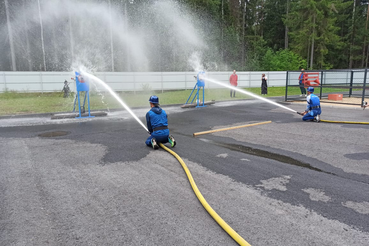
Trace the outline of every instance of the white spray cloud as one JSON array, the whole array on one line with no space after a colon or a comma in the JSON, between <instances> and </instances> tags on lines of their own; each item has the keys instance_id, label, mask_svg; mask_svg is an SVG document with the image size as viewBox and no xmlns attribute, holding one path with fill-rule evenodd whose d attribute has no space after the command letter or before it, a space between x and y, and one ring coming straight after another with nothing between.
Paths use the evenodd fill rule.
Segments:
<instances>
[{"instance_id":1,"label":"white spray cloud","mask_svg":"<svg viewBox=\"0 0 369 246\"><path fill-rule=\"evenodd\" d=\"M192 53L188 60L189 65L191 66L193 70L197 72L205 70L204 69L204 67L201 61L201 56L199 52L195 52L193 53Z\"/></svg>"}]
</instances>

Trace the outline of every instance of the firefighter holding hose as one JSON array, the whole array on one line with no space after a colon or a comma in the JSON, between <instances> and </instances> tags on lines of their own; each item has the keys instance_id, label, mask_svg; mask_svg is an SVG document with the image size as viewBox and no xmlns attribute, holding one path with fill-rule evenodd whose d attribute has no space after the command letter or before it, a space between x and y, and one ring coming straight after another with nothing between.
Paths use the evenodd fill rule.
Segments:
<instances>
[{"instance_id":1,"label":"firefighter holding hose","mask_svg":"<svg viewBox=\"0 0 369 246\"><path fill-rule=\"evenodd\" d=\"M313 87L309 87L307 90L308 95L307 98L307 106L305 111L299 114L303 116L302 120L305 121L309 121L307 120L313 121L320 122L320 118L321 110L320 101L319 97L314 94L313 95L314 89Z\"/></svg>"},{"instance_id":2,"label":"firefighter holding hose","mask_svg":"<svg viewBox=\"0 0 369 246\"><path fill-rule=\"evenodd\" d=\"M147 112L146 117L147 127L150 134L146 141L146 145L155 149L159 149L158 143L165 143L169 142L173 148L176 144L176 142L172 135L169 133L167 116L166 111L159 107L159 98L153 94L149 99L151 110Z\"/></svg>"}]
</instances>

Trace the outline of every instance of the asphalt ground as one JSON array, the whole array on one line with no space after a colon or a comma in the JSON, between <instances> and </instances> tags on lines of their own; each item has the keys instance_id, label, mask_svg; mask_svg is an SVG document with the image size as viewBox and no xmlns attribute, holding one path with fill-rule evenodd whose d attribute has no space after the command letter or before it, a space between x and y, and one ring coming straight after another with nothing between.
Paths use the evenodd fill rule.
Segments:
<instances>
[{"instance_id":1,"label":"asphalt ground","mask_svg":"<svg viewBox=\"0 0 369 246\"><path fill-rule=\"evenodd\" d=\"M84 119L52 120L48 117L1 118L0 123L0 245L238 245L235 241L212 219L197 199L181 166L174 157L162 149L156 150L145 146L146 132L126 111L109 113L107 117ZM369 125L358 125L302 122L299 115L267 103L254 100L220 102L205 108L195 108L183 109L178 106L163 107L168 113L170 129L178 144L173 150L182 157L189 168L198 187L207 201L220 216L251 245L362 245L369 246ZM354 107L323 106L322 120L369 121L369 111ZM269 120L273 123L193 137L193 133L203 131L264 121ZM142 121L149 108L133 110ZM304 104L286 104L296 111L304 111Z\"/></svg>"}]
</instances>

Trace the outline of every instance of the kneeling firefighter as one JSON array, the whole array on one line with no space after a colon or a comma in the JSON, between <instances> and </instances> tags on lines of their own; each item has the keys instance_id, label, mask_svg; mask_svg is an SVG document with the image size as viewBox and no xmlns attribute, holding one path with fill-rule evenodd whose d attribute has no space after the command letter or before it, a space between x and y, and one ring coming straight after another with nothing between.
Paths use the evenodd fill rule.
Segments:
<instances>
[{"instance_id":1,"label":"kneeling firefighter","mask_svg":"<svg viewBox=\"0 0 369 246\"><path fill-rule=\"evenodd\" d=\"M149 98L151 109L146 115L147 127L151 136L145 141L146 145L155 149L159 149L158 143L165 143L169 142L173 148L176 144L176 142L173 137L169 132L167 116L166 111L159 107L159 98L154 95Z\"/></svg>"},{"instance_id":2,"label":"kneeling firefighter","mask_svg":"<svg viewBox=\"0 0 369 246\"><path fill-rule=\"evenodd\" d=\"M307 105L306 110L302 113L299 114L303 116L302 120L305 121L311 120L312 121L320 122L320 118L321 110L320 101L319 97L314 94L313 95L314 89L313 87L308 87L307 92L308 92L307 101Z\"/></svg>"}]
</instances>

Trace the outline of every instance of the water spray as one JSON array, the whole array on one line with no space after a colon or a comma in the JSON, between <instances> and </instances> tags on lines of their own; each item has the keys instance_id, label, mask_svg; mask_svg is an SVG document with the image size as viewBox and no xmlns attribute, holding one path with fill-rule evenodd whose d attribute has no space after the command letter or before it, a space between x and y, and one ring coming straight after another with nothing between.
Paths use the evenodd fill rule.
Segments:
<instances>
[{"instance_id":1,"label":"water spray","mask_svg":"<svg viewBox=\"0 0 369 246\"><path fill-rule=\"evenodd\" d=\"M230 89L235 90L239 92L253 97L264 101L277 106L285 109L296 113L299 114L299 113L292 109L280 104L265 98L254 94L245 90L242 90L240 89L227 84L205 77L204 80L208 81L212 83L220 85L224 87L226 87Z\"/></svg>"},{"instance_id":2,"label":"water spray","mask_svg":"<svg viewBox=\"0 0 369 246\"><path fill-rule=\"evenodd\" d=\"M148 132L148 130L147 128L134 113L112 89L108 86L105 82L93 75L83 71L83 72L80 73L86 78L89 78L91 81L96 82L103 86L104 86L105 89L108 90L111 95L126 109L141 126Z\"/></svg>"}]
</instances>

